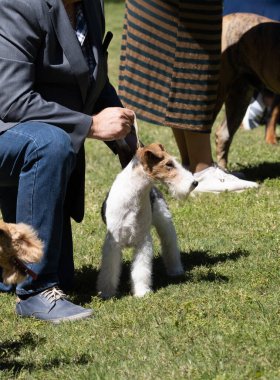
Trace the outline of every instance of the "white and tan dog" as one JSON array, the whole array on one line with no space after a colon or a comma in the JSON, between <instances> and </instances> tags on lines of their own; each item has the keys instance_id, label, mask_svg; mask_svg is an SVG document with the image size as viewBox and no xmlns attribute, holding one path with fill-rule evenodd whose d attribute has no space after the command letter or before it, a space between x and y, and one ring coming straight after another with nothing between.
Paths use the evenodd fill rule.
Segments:
<instances>
[{"instance_id":1,"label":"white and tan dog","mask_svg":"<svg viewBox=\"0 0 280 380\"><path fill-rule=\"evenodd\" d=\"M170 212L164 200L157 189L153 187L154 181L158 180L166 185L174 197L185 198L198 185L192 174L181 166L173 157L168 154L160 144L153 144L139 148L129 164L115 179L104 205L104 211L107 228L107 232L102 253L102 262L97 285L99 294L103 298L109 298L116 295L120 277L121 270L122 250L126 247L134 247L134 257L131 271L132 291L134 295L140 297L151 291L153 247L150 232L151 224L155 226L160 238L164 263L168 274L173 276L182 275L184 271L181 262L176 233Z\"/></svg>"}]
</instances>

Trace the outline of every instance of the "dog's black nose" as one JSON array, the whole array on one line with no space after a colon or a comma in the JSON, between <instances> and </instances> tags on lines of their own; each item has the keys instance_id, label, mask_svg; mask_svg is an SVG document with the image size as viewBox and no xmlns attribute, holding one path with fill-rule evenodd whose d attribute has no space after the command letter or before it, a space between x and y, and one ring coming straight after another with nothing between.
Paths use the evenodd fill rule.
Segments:
<instances>
[{"instance_id":1,"label":"dog's black nose","mask_svg":"<svg viewBox=\"0 0 280 380\"><path fill-rule=\"evenodd\" d=\"M196 186L197 188L198 182L198 181L193 181L192 185L194 189Z\"/></svg>"}]
</instances>

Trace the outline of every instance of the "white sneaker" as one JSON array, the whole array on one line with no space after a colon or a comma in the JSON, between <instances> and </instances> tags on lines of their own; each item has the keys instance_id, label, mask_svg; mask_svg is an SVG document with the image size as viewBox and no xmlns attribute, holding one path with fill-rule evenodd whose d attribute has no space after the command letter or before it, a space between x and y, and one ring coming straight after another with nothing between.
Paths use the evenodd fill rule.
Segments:
<instances>
[{"instance_id":1,"label":"white sneaker","mask_svg":"<svg viewBox=\"0 0 280 380\"><path fill-rule=\"evenodd\" d=\"M258 188L259 185L255 182L240 179L226 171L214 164L214 165L204 170L194 174L195 180L199 181L198 182L198 186L191 193L202 193L204 192L219 193L227 191L236 192L241 192L247 189L254 188Z\"/></svg>"}]
</instances>

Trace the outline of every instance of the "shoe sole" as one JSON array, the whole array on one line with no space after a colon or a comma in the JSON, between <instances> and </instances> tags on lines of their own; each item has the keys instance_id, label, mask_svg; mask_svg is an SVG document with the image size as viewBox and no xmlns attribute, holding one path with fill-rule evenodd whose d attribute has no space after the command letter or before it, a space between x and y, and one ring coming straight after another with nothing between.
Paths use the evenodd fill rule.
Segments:
<instances>
[{"instance_id":1,"label":"shoe sole","mask_svg":"<svg viewBox=\"0 0 280 380\"><path fill-rule=\"evenodd\" d=\"M65 322L70 322L88 318L93 317L93 311L89 311L91 312L82 313L77 315L66 317L55 319L43 319L37 318L34 316L24 316L17 313L15 314L20 318L32 318L38 321L47 322L54 324L59 324Z\"/></svg>"},{"instance_id":2,"label":"shoe sole","mask_svg":"<svg viewBox=\"0 0 280 380\"><path fill-rule=\"evenodd\" d=\"M59 324L64 322L68 322L75 321L88 318L93 317L93 312L87 312L89 313L85 313L77 315L70 317L61 318L52 320L50 320L48 321L54 324Z\"/></svg>"},{"instance_id":3,"label":"shoe sole","mask_svg":"<svg viewBox=\"0 0 280 380\"><path fill-rule=\"evenodd\" d=\"M251 188L236 190L232 190L214 191L200 191L192 192L191 191L190 196L194 197L201 194L214 194L218 195L224 193L241 193L247 190L256 189L259 187L253 187Z\"/></svg>"}]
</instances>

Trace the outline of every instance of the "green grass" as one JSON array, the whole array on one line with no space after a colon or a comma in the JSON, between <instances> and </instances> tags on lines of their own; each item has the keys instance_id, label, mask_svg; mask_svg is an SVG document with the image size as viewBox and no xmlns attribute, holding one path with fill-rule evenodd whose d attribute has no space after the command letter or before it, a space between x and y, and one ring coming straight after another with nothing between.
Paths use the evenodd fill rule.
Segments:
<instances>
[{"instance_id":1,"label":"green grass","mask_svg":"<svg viewBox=\"0 0 280 380\"><path fill-rule=\"evenodd\" d=\"M76 259L76 291L71 294L71 300L96 310L94 319L55 326L28 319L18 319L14 313L15 295L0 294L0 323L1 327L0 348L0 379L95 379L214 379L218 380L237 379L280 379L280 318L279 295L280 269L279 259L280 237L279 231L280 219L279 203L280 191L280 146L269 146L264 143L263 127L251 132L238 131L231 148L230 159L230 169L241 170L251 179L261 182L260 190L236 194L208 195L191 198L184 202L173 200L163 188L167 201L172 212L178 235L185 269L185 277L176 281L166 277L159 254L159 243L155 235L154 293L143 299L134 299L129 293L129 274L130 252L125 253L120 298L104 302L97 297L95 285L100 261L100 251L105 232L105 228L100 217L100 207L104 197L119 169L119 164L102 142L94 141L87 142L86 215L82 224L73 224ZM110 66L113 70L113 82L117 84L117 75L121 25L123 14L123 2L107 1L107 27L115 32L115 37L110 48ZM170 129L152 126L140 121L140 137L146 143L160 140L172 154L178 154Z\"/></svg>"}]
</instances>

